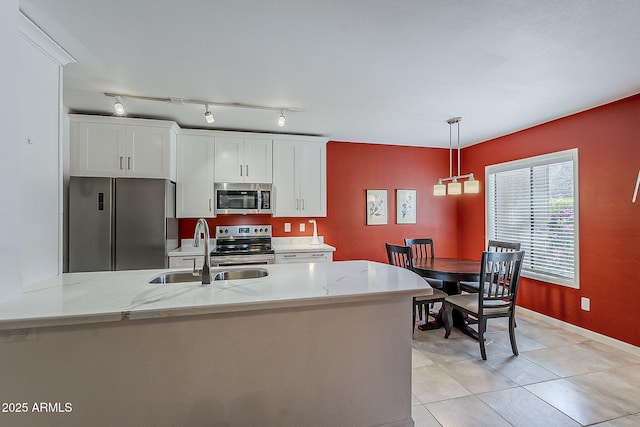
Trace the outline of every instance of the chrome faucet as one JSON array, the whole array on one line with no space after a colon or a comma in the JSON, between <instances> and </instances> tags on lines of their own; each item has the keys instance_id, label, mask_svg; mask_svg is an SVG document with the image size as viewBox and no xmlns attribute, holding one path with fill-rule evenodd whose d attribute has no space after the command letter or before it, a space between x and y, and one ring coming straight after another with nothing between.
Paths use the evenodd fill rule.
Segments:
<instances>
[{"instance_id":1,"label":"chrome faucet","mask_svg":"<svg viewBox=\"0 0 640 427\"><path fill-rule=\"evenodd\" d=\"M210 247L209 249L210 241L210 233L208 225L204 218L200 218L197 223L195 228L194 235L194 241L193 246L198 248L200 240L200 228L202 228L204 233L204 262L202 270L202 283L203 285L211 283L211 278L210 274L211 268Z\"/></svg>"}]
</instances>

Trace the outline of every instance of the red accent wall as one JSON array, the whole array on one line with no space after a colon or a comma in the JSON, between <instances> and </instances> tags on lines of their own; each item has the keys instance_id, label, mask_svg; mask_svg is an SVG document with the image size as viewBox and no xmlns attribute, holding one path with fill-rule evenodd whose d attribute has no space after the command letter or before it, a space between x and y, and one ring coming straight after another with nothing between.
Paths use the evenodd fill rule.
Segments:
<instances>
[{"instance_id":1,"label":"red accent wall","mask_svg":"<svg viewBox=\"0 0 640 427\"><path fill-rule=\"evenodd\" d=\"M640 201L632 205L631 198L640 165L640 94L622 100L463 149L461 170L465 173L472 173L481 180L481 194L439 198L432 196L432 187L438 177L448 177L448 150L339 142L330 142L327 147L328 217L317 218L320 235L324 235L327 243L336 247L335 260L362 259L386 262L384 242L401 243L404 237L435 237L436 255L477 259L486 245L485 227L484 168L489 165L572 148L579 149L580 221L580 290L524 279L519 294L518 305L566 322L636 345L640 345L640 329L635 326L640 317L640 268ZM308 224L306 233L297 232L300 223L310 218L272 218L268 216L248 216L226 215L208 221L211 227L220 224L273 224L274 236L312 235ZM365 189L387 189L389 197L389 225L366 226ZM395 189L416 189L418 222L414 225L395 225ZM184 219L179 222L180 238L191 238L196 219ZM580 310L581 296L591 298L591 312ZM284 233L284 222L292 223L292 233Z\"/></svg>"},{"instance_id":2,"label":"red accent wall","mask_svg":"<svg viewBox=\"0 0 640 427\"><path fill-rule=\"evenodd\" d=\"M640 345L640 329L636 326L640 317L640 268L640 200L635 205L631 201L640 165L640 94L625 99L464 149L462 153L462 170L466 173L473 172L485 184L484 169L487 165L578 147L580 228L580 290L524 279L518 295L518 305L569 323L636 345ZM459 247L461 256L475 259L486 244L484 194L479 198L460 197L458 207ZM582 296L591 298L591 312L580 310L580 300Z\"/></svg>"},{"instance_id":3,"label":"red accent wall","mask_svg":"<svg viewBox=\"0 0 640 427\"><path fill-rule=\"evenodd\" d=\"M319 235L325 236L325 242L335 247L334 260L366 259L386 263L385 242L401 244L405 237L433 237L435 241L435 251L440 256L457 256L456 201L451 199L436 199L432 194L433 185L439 177L448 176L448 150L415 147L336 142L329 142L327 146L327 218L317 218ZM306 235L311 236L313 230L307 218L273 218L267 215L223 215L208 220L208 226L244 224L272 224L273 235L281 237ZM388 225L367 226L366 222L365 189L388 189ZM417 223L412 225L395 223L395 189L417 189ZM179 223L179 234L181 239L192 238L197 219L181 219ZM292 233L284 233L284 222L291 222ZM306 232L299 232L299 225L303 221L306 225Z\"/></svg>"}]
</instances>

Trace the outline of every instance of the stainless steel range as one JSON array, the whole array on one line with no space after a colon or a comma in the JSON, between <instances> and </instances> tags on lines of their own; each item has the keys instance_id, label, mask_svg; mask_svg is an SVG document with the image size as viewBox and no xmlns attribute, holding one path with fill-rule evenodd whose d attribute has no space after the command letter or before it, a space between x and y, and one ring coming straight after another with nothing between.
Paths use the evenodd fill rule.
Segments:
<instances>
[{"instance_id":1,"label":"stainless steel range","mask_svg":"<svg viewBox=\"0 0 640 427\"><path fill-rule=\"evenodd\" d=\"M272 230L270 225L236 225L232 226L216 226L216 246L211 252L211 266L253 265L260 264L270 264L274 263L275 259L274 251L271 245Z\"/></svg>"}]
</instances>

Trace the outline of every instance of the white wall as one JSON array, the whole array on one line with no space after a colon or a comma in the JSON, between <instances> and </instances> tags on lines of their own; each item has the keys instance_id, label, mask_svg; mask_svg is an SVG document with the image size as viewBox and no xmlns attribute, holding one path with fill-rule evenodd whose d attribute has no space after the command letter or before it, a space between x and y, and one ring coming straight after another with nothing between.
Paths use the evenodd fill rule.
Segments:
<instances>
[{"instance_id":1,"label":"white wall","mask_svg":"<svg viewBox=\"0 0 640 427\"><path fill-rule=\"evenodd\" d=\"M24 31L24 25L30 26L29 34L39 31L30 22L25 24L23 20L23 35L19 41L23 84L20 93L20 132L19 136L20 160L19 186L21 196L20 209L21 215L20 238L16 243L20 244L22 282L25 286L43 280L61 273L59 269L61 256L60 245L59 215L61 208L59 201L61 171L59 165L59 95L60 65L45 53Z\"/></svg>"},{"instance_id":2,"label":"white wall","mask_svg":"<svg viewBox=\"0 0 640 427\"><path fill-rule=\"evenodd\" d=\"M19 173L20 150L18 142L19 128L19 113L15 103L19 95L20 72L18 67L19 59L18 0L2 0L0 4L0 69L0 85L3 102L0 102L0 128L2 132L0 147L1 152L0 161L0 270L0 303L18 295L21 291L20 264L20 255L16 245L19 240L20 218L20 202L18 181Z\"/></svg>"}]
</instances>

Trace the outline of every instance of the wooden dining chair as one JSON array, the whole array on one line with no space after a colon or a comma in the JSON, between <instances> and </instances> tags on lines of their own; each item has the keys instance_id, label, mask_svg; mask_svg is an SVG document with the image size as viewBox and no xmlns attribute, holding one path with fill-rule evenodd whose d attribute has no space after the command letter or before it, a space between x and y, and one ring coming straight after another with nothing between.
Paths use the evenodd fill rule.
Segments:
<instances>
[{"instance_id":1,"label":"wooden dining chair","mask_svg":"<svg viewBox=\"0 0 640 427\"><path fill-rule=\"evenodd\" d=\"M515 306L519 280L525 251L516 251L514 252L483 252L481 263L480 278L484 278L483 285L478 289L484 289L479 293L451 295L444 299L444 309L447 313L444 317L446 330L445 338L449 338L453 325L452 316L453 308L465 314L470 315L478 319L478 338L482 359L487 360L484 337L488 319L505 317L509 317L509 333L512 350L514 355L518 355L515 333Z\"/></svg>"},{"instance_id":2,"label":"wooden dining chair","mask_svg":"<svg viewBox=\"0 0 640 427\"><path fill-rule=\"evenodd\" d=\"M414 238L412 239L404 239L405 246L411 247L413 260L420 258L435 258L433 238ZM443 281L441 280L429 278L424 279L433 287L439 289L443 289Z\"/></svg>"},{"instance_id":3,"label":"wooden dining chair","mask_svg":"<svg viewBox=\"0 0 640 427\"><path fill-rule=\"evenodd\" d=\"M416 318L423 319L423 311L425 316L425 325L421 326L421 329L434 329L442 326L435 319L429 323L429 307L432 303L439 302L443 302L447 295L444 291L433 289L433 295L418 296L413 298L413 311L412 334L415 329L416 322ZM412 249L408 246L402 246L385 243L389 264L414 271L412 259Z\"/></svg>"},{"instance_id":4,"label":"wooden dining chair","mask_svg":"<svg viewBox=\"0 0 640 427\"><path fill-rule=\"evenodd\" d=\"M521 246L520 242L509 242L505 241L489 240L487 252L510 252L519 251ZM459 284L460 291L471 293L475 293L479 292L479 282L475 282L461 281Z\"/></svg>"}]
</instances>

